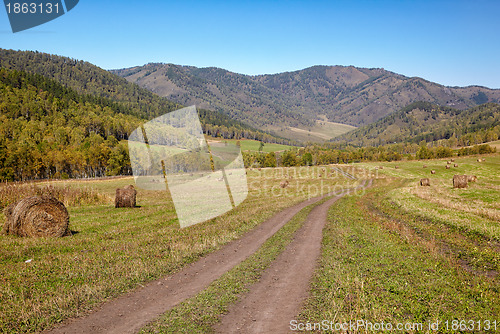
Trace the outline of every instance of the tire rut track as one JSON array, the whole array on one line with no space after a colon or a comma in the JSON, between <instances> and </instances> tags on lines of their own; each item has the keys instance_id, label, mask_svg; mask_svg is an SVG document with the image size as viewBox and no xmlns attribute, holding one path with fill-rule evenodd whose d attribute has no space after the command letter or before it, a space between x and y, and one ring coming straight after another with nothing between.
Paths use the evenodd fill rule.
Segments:
<instances>
[{"instance_id":1,"label":"tire rut track","mask_svg":"<svg viewBox=\"0 0 500 334\"><path fill-rule=\"evenodd\" d=\"M82 317L67 320L60 326L45 332L51 334L106 333L115 334L136 333L147 324L185 300L194 296L232 268L257 251L267 239L273 235L297 214L302 209L331 195L328 194L304 201L281 211L238 239L231 242L214 252L187 266L173 275L151 282L140 288L104 303L93 311Z\"/></svg>"},{"instance_id":2,"label":"tire rut track","mask_svg":"<svg viewBox=\"0 0 500 334\"><path fill-rule=\"evenodd\" d=\"M314 208L309 214L304 224L296 233L294 239L263 274L260 280L251 286L249 291L241 300L230 307L229 311L215 328L217 333L289 333L289 324L292 319L296 319L305 300L309 296L310 282L321 253L321 243L323 235L323 229L327 221L328 210L339 199L349 193L349 192L331 198ZM371 186L371 179L366 186ZM366 182L359 187L364 187Z\"/></svg>"}]
</instances>

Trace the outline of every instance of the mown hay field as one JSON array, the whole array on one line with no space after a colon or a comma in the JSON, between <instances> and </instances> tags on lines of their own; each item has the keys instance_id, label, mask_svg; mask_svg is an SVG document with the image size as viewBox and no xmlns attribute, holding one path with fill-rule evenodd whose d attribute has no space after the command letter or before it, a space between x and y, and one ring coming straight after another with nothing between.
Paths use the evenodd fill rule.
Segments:
<instances>
[{"instance_id":1,"label":"mown hay field","mask_svg":"<svg viewBox=\"0 0 500 334\"><path fill-rule=\"evenodd\" d=\"M454 159L460 167L445 168L446 160L417 161L406 162L402 164L398 163L402 168L394 170L391 163L382 164L386 167L378 172L379 177L393 177L405 180L405 184L389 192L389 197L394 204L413 214L418 214L431 219L444 219L451 225L462 230L483 235L500 241L500 188L500 154L495 154L482 157L486 160L479 163L476 157L467 157ZM477 175L477 181L468 183L466 188L453 188L453 175ZM430 178L430 187L417 187L420 178ZM428 164L428 169L422 168L422 164ZM429 170L435 170L437 174L431 174ZM364 167L371 168L370 164L365 164Z\"/></svg>"},{"instance_id":2,"label":"mown hay field","mask_svg":"<svg viewBox=\"0 0 500 334\"><path fill-rule=\"evenodd\" d=\"M486 160L478 164L476 157L456 158L457 167L445 168L447 160L408 161L396 163L358 164L365 168L376 171L377 177L372 188L362 195L353 195L342 199L330 209L329 221L324 232L320 265L315 273L310 296L300 316L301 321L314 323L328 320L338 324L361 321L352 332L372 332L367 325L376 324L407 325L404 333L436 332L445 333L468 332L494 332L500 329L500 288L500 154L483 156ZM466 188L453 188L452 178L456 174L477 176L477 181L469 183ZM430 178L430 186L420 186L420 178ZM429 325L440 322L437 330L431 330ZM436 174L431 174L429 170L436 170Z\"/></svg>"},{"instance_id":3,"label":"mown hay field","mask_svg":"<svg viewBox=\"0 0 500 334\"><path fill-rule=\"evenodd\" d=\"M319 168L281 168L248 170L249 195L245 201L234 210L204 223L181 229L176 216L173 203L166 192L149 191L137 189L137 208L114 208L113 201L116 189L135 183L132 177L127 177L102 180L82 180L54 181L49 184L56 189L71 189L70 193L90 190L100 202L69 203L71 236L59 238L24 238L0 234L0 333L34 332L49 328L69 317L80 315L107 299L121 294L145 283L177 271L185 265L237 238L280 210L308 198L358 185L360 181L354 181L338 173L325 173ZM286 179L290 184L285 188L281 188L280 183ZM8 196L15 197L14 191L8 190ZM370 177L362 173L361 178Z\"/></svg>"}]
</instances>

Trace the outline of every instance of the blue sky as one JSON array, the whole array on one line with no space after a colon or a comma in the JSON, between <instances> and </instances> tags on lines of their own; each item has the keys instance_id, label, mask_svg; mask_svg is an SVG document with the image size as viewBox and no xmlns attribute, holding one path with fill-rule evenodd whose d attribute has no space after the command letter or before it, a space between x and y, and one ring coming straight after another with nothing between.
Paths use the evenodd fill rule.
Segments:
<instances>
[{"instance_id":1,"label":"blue sky","mask_svg":"<svg viewBox=\"0 0 500 334\"><path fill-rule=\"evenodd\" d=\"M74 9L60 18L30 30L12 34L4 8L0 9L0 48L34 50L67 56L88 61L106 69L129 67L150 62L163 62L202 67L214 66L249 75L291 71L315 65L352 65L362 67L379 67L408 76L417 76L449 86L480 85L500 89L500 1L403 1L188 1L175 1L81 0Z\"/></svg>"}]
</instances>

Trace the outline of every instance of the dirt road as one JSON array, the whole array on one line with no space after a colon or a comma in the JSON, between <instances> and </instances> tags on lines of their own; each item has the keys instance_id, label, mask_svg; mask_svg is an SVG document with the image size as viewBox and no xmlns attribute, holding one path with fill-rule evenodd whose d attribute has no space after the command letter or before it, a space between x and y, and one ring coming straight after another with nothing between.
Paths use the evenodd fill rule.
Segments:
<instances>
[{"instance_id":1,"label":"dirt road","mask_svg":"<svg viewBox=\"0 0 500 334\"><path fill-rule=\"evenodd\" d=\"M84 317L69 320L47 333L115 333L119 334L130 333L136 333L141 328L148 323L186 299L196 295L216 279L252 254L270 237L275 233L303 208L320 200L325 196L307 200L280 212L240 238L226 245L222 249L210 254L173 275L150 283L144 287L105 303L101 307Z\"/></svg>"},{"instance_id":2,"label":"dirt road","mask_svg":"<svg viewBox=\"0 0 500 334\"><path fill-rule=\"evenodd\" d=\"M344 195L339 195L330 199L313 209L308 216L306 221L296 234L294 239L264 273L260 280L250 288L250 290L241 301L233 305L216 328L217 333L288 333L290 329L290 321L296 318L305 299L308 295L309 283L321 252L322 231L326 223L328 211L331 205Z\"/></svg>"}]
</instances>

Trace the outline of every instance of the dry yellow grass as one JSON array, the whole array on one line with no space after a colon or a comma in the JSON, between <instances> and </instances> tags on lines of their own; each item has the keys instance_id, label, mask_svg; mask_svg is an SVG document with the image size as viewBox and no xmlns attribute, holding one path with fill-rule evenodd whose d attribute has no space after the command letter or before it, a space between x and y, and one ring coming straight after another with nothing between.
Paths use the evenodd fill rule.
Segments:
<instances>
[{"instance_id":1,"label":"dry yellow grass","mask_svg":"<svg viewBox=\"0 0 500 334\"><path fill-rule=\"evenodd\" d=\"M489 204L479 200L464 199L464 198L450 191L442 183L435 186L427 187L410 187L410 192L416 196L429 202L438 204L444 207L459 211L468 212L494 220L500 221L500 203L497 202Z\"/></svg>"},{"instance_id":2,"label":"dry yellow grass","mask_svg":"<svg viewBox=\"0 0 500 334\"><path fill-rule=\"evenodd\" d=\"M248 170L249 192L247 199L235 209L209 221L181 230L175 214L174 206L167 193L138 190L137 201L138 208L115 209L111 201L107 200L103 203L69 207L72 230L79 232L72 236L58 239L23 239L11 236L0 236L0 258L6 259L0 266L0 332L28 332L41 331L64 319L85 312L102 301L135 288L144 282L152 280L176 271L188 263L238 237L282 209L309 198L359 185L359 181L351 179L340 174L319 178L320 168L282 168L254 170ZM107 198L114 196L115 190L133 182L132 177L101 181L69 181L57 183L57 187L70 187L74 192L90 187ZM279 184L284 179L289 179L289 185L283 189ZM357 170L349 169L353 174Z\"/></svg>"}]
</instances>

